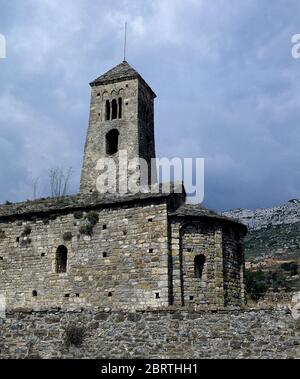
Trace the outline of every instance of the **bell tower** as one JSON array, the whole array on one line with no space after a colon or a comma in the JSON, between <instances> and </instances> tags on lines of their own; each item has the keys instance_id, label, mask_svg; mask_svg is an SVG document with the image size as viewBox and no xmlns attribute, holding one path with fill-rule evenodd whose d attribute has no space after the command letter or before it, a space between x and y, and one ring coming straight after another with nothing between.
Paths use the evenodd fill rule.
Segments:
<instances>
[{"instance_id":1,"label":"bell tower","mask_svg":"<svg viewBox=\"0 0 300 379\"><path fill-rule=\"evenodd\" d=\"M153 182L156 177L156 172L151 171L151 159L155 157L154 116L154 101L156 95L140 75L127 62L124 61L91 83L91 99L89 124L85 146L83 166L81 175L80 192L84 194L98 191L96 185L99 174L97 164L100 158L112 158L116 164L117 180L124 163L119 161L120 151L126 151L129 160L136 158L143 158L148 164L148 181L152 177Z\"/></svg>"}]
</instances>

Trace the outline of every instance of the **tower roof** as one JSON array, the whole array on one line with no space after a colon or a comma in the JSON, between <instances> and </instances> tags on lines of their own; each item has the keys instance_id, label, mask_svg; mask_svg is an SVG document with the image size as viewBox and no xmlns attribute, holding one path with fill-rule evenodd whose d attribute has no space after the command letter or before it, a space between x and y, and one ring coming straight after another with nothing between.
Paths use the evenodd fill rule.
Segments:
<instances>
[{"instance_id":1,"label":"tower roof","mask_svg":"<svg viewBox=\"0 0 300 379\"><path fill-rule=\"evenodd\" d=\"M123 81L126 80L138 79L144 83L152 93L155 98L157 96L156 95L150 87L136 70L127 63L129 62L124 61L123 62L119 64L102 75L92 82L90 84L92 87L95 86L106 84Z\"/></svg>"}]
</instances>

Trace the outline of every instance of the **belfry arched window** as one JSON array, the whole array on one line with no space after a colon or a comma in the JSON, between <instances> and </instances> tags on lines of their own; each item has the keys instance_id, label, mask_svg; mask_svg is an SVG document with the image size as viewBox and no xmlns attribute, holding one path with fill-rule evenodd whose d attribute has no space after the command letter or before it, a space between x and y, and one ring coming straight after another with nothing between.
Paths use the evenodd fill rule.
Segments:
<instances>
[{"instance_id":1,"label":"belfry arched window","mask_svg":"<svg viewBox=\"0 0 300 379\"><path fill-rule=\"evenodd\" d=\"M59 273L66 273L67 271L67 264L68 254L68 250L64 245L60 245L62 246L59 246L56 252L56 272Z\"/></svg>"},{"instance_id":2,"label":"belfry arched window","mask_svg":"<svg viewBox=\"0 0 300 379\"><path fill-rule=\"evenodd\" d=\"M117 98L119 99L106 100L105 105L105 120L108 121L112 120L121 119L123 116L123 98L121 97Z\"/></svg>"},{"instance_id":3,"label":"belfry arched window","mask_svg":"<svg viewBox=\"0 0 300 379\"><path fill-rule=\"evenodd\" d=\"M110 131L109 131L106 136L106 152L108 155L112 155L117 153L119 149L119 134L118 130L114 129Z\"/></svg>"},{"instance_id":4,"label":"belfry arched window","mask_svg":"<svg viewBox=\"0 0 300 379\"><path fill-rule=\"evenodd\" d=\"M105 116L106 120L110 120L111 114L111 110L110 101L108 100L106 100L106 114L105 112L106 118Z\"/></svg>"},{"instance_id":5,"label":"belfry arched window","mask_svg":"<svg viewBox=\"0 0 300 379\"><path fill-rule=\"evenodd\" d=\"M196 279L201 279L202 277L204 267L206 259L204 255L200 254L202 255L197 255L194 260L194 264L195 276Z\"/></svg>"},{"instance_id":6,"label":"belfry arched window","mask_svg":"<svg viewBox=\"0 0 300 379\"><path fill-rule=\"evenodd\" d=\"M113 120L117 119L118 115L118 104L116 99L113 99L112 102L112 120Z\"/></svg>"}]
</instances>

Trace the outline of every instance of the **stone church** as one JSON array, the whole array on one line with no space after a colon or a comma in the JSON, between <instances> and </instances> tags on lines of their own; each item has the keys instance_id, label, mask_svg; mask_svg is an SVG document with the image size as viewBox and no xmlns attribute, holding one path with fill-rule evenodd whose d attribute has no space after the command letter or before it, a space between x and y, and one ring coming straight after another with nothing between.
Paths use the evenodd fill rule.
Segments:
<instances>
[{"instance_id":1,"label":"stone church","mask_svg":"<svg viewBox=\"0 0 300 379\"><path fill-rule=\"evenodd\" d=\"M126 150L129 157L142 157L149 163L155 156L154 118L154 102L156 95L147 83L128 63L124 61L91 83L91 96L90 119L86 142L79 195L55 199L44 199L0 206L0 295L6 299L6 308L12 310L22 309L45 310L55 308L68 309L113 309L136 310L186 307L196 309L222 309L226 307L241 307L244 302L244 258L242 243L247 228L237 221L220 215L201 206L187 204L184 188L180 192L174 185L171 193L101 194L96 189L98 159L110 156L115 160L119 150Z\"/></svg>"}]
</instances>

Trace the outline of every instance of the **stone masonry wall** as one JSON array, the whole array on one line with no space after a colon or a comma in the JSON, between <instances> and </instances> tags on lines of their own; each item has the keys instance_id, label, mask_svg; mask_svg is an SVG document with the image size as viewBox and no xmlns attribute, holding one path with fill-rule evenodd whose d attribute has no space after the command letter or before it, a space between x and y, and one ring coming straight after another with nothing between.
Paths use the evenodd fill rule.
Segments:
<instances>
[{"instance_id":1,"label":"stone masonry wall","mask_svg":"<svg viewBox=\"0 0 300 379\"><path fill-rule=\"evenodd\" d=\"M8 313L6 319L0 320L0 358L105 358L109 359L118 358L142 358L146 359L165 358L179 359L184 358L192 358L196 359L211 358L300 358L299 338L300 334L300 326L287 311L266 310L238 312L196 312L163 310L132 313L120 312L64 312L55 310L46 312ZM78 338L76 345L70 335L76 335L75 330L82 339Z\"/></svg>"},{"instance_id":2,"label":"stone masonry wall","mask_svg":"<svg viewBox=\"0 0 300 379\"><path fill-rule=\"evenodd\" d=\"M124 309L168 306L169 297L168 278L168 233L167 206L165 202L157 203L143 203L139 206L107 208L94 211L92 215L99 215L99 220L94 227L91 236L81 232L88 223L87 212L75 212L69 211L63 214L54 214L41 218L37 217L32 220L19 219L0 223L0 294L5 296L7 309L30 308L37 310L58 307L69 309L108 307L115 309ZM56 273L56 251L61 244L68 248L68 264L67 273Z\"/></svg>"},{"instance_id":3,"label":"stone masonry wall","mask_svg":"<svg viewBox=\"0 0 300 379\"><path fill-rule=\"evenodd\" d=\"M224 288L225 306L239 306L243 305L244 301L244 293L245 289L244 282L244 256L241 241L241 236L238 231L227 227L223 227L222 243L223 257L224 257L223 264Z\"/></svg>"}]
</instances>

